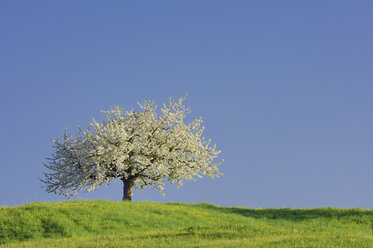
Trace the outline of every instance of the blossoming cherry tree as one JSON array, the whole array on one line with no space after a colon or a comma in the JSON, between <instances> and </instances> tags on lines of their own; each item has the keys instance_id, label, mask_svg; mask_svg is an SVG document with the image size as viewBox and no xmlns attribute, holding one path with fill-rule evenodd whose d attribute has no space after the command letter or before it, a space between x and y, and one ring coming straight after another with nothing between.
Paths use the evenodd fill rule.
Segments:
<instances>
[{"instance_id":1,"label":"blossoming cherry tree","mask_svg":"<svg viewBox=\"0 0 373 248\"><path fill-rule=\"evenodd\" d=\"M222 175L218 168L222 161L214 162L220 151L215 150L216 146L210 146L210 140L206 141L202 135L204 129L201 118L186 123L184 119L191 110L183 105L185 98L181 98L176 101L171 97L168 105L164 104L159 112L153 102L147 100L142 104L138 103L140 111L133 110L124 112L120 107L114 106L108 111L101 111L107 116L102 122L92 121L86 130L79 129L79 133L75 135L65 133L60 140L53 140L54 152L44 165L48 171L41 180L45 185L46 192L52 192L70 197L80 190L91 191L102 185L108 185L113 179L120 179L123 183L123 200L131 200L133 188L143 189L147 186L163 191L165 179L172 183L176 182L181 186L185 180L192 180L203 175L214 177Z\"/></svg>"}]
</instances>

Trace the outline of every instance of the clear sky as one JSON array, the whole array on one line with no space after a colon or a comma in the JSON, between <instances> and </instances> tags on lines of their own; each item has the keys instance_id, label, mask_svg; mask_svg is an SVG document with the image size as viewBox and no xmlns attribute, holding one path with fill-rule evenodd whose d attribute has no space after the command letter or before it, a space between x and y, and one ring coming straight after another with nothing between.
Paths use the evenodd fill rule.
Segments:
<instances>
[{"instance_id":1,"label":"clear sky","mask_svg":"<svg viewBox=\"0 0 373 248\"><path fill-rule=\"evenodd\" d=\"M185 104L191 107L193 117L202 116L206 128L205 135L215 143L225 161L220 167L225 176L215 179L205 178L176 189L176 185L166 185L165 199L156 190L134 191L134 201L189 202L208 202L225 206L268 207L352 207L373 208L373 31L373 2L369 1L87 1L12 1L0 1L0 128L0 205L14 205L37 201L64 201L63 197L45 193L39 180L45 170L42 164L53 152L51 138L61 138L65 128L72 132L77 132L77 126L86 127L93 117L100 119L103 115L98 111L114 104L127 108L135 107L138 100L151 99L160 104L167 101L169 96L179 97L189 93ZM121 200L121 183L117 182L96 192L79 194L73 199L98 199Z\"/></svg>"}]
</instances>

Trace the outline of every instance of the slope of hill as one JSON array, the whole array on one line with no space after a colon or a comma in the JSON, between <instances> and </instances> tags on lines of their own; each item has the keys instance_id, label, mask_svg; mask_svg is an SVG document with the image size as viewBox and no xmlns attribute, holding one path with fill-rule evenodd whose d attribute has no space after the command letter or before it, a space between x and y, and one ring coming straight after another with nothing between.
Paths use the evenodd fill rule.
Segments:
<instances>
[{"instance_id":1,"label":"slope of hill","mask_svg":"<svg viewBox=\"0 0 373 248\"><path fill-rule=\"evenodd\" d=\"M372 223L373 217L373 210L324 208L312 209L263 209L231 208L221 207L206 203L192 204L140 202L131 203L125 202L95 201L74 201L58 203L34 203L18 207L0 207L0 247L358 247L373 247Z\"/></svg>"}]
</instances>

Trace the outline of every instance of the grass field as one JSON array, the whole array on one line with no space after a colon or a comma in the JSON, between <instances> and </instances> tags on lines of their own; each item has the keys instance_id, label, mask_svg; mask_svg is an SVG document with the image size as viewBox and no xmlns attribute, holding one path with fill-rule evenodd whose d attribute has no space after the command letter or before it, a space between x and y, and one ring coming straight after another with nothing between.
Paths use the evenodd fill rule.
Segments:
<instances>
[{"instance_id":1,"label":"grass field","mask_svg":"<svg viewBox=\"0 0 373 248\"><path fill-rule=\"evenodd\" d=\"M312 209L263 209L231 208L221 207L206 203L190 204L140 202L131 203L125 202L96 201L74 201L58 203L34 203L16 207L0 207L0 247L177 247L342 247L355 248L373 247L372 223L373 217L373 210L324 208Z\"/></svg>"}]
</instances>

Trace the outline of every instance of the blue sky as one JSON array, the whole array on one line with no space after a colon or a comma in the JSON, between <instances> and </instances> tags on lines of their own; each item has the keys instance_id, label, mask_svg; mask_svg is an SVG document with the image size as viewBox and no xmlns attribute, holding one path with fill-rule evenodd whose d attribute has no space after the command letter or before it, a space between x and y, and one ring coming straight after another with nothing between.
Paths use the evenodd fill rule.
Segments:
<instances>
[{"instance_id":1,"label":"blue sky","mask_svg":"<svg viewBox=\"0 0 373 248\"><path fill-rule=\"evenodd\" d=\"M369 1L215 1L1 1L0 6L0 106L1 110L0 135L0 205L14 205L38 201L64 201L63 197L45 193L39 180L45 170L42 164L52 153L51 139L61 137L65 128L76 133L77 126L86 127L93 117L99 119L103 115L98 111L114 104L127 108L135 106L137 101L151 99L160 104L167 101L169 96L179 97L189 93L185 104L191 107L193 117L202 116L207 134L222 152L221 156L226 161L220 166L224 176L217 179L205 178L176 189L176 185L167 185L164 198L154 190L134 191L134 201L189 202L205 201L225 206L268 207L352 207L373 208L373 96L373 34L371 30L373 22L373 3ZM96 192L79 194L73 199L98 199L121 200L121 183L117 182Z\"/></svg>"}]
</instances>

